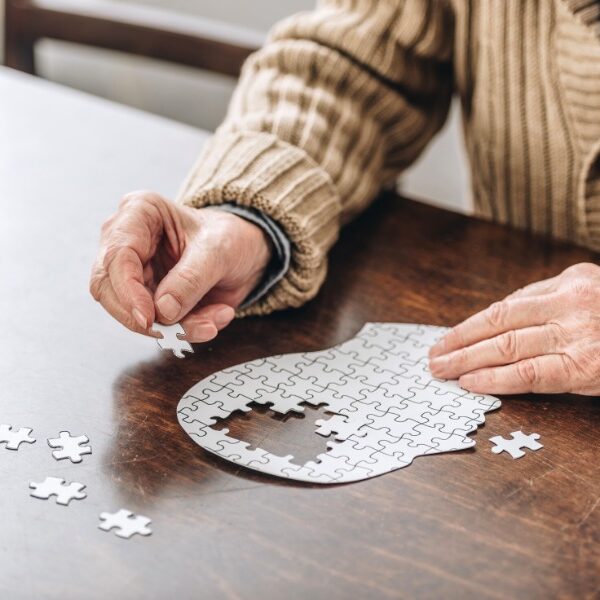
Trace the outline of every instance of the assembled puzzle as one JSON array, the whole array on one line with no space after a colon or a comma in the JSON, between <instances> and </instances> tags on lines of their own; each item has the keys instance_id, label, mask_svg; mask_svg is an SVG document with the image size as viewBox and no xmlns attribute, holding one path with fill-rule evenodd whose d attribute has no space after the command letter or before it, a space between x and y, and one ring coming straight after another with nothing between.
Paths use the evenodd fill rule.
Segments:
<instances>
[{"instance_id":1,"label":"assembled puzzle","mask_svg":"<svg viewBox=\"0 0 600 600\"><path fill-rule=\"evenodd\" d=\"M485 413L500 407L500 400L491 396L469 393L453 382L433 378L427 368L429 348L446 332L446 328L414 324L369 323L353 338L331 349L263 358L225 369L206 378L187 391L178 405L179 423L198 445L223 458L267 474L322 484L341 483L366 479L407 466L418 456L460 450L474 446L476 442L467 435L485 421ZM316 433L335 438L328 442L328 450L305 464L295 464L291 455L278 456L227 435L228 429L218 430L211 426L237 411L249 412L251 403L267 405L275 412L303 411L306 404L316 406L325 405L332 418L316 421Z\"/></svg>"}]
</instances>

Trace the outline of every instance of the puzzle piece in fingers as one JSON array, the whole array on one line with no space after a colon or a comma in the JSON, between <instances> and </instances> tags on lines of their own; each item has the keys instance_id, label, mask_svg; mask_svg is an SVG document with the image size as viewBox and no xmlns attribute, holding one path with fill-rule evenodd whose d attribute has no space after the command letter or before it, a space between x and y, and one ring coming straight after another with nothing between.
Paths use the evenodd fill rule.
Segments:
<instances>
[{"instance_id":1,"label":"puzzle piece in fingers","mask_svg":"<svg viewBox=\"0 0 600 600\"><path fill-rule=\"evenodd\" d=\"M144 536L152 535L152 531L149 527L151 520L141 515L134 515L132 512L125 509L121 509L115 513L101 513L100 517L101 521L99 528L104 531L109 531L114 529L117 536L126 539L130 538L136 534Z\"/></svg>"},{"instance_id":2,"label":"puzzle piece in fingers","mask_svg":"<svg viewBox=\"0 0 600 600\"><path fill-rule=\"evenodd\" d=\"M39 483L31 482L29 487L33 490L29 494L35 498L47 500L52 496L56 496L56 503L62 505L67 506L73 499L80 500L87 498L87 494L82 491L86 486L80 483L75 482L67 484L63 478L47 477L43 482Z\"/></svg>"},{"instance_id":3,"label":"puzzle piece in fingers","mask_svg":"<svg viewBox=\"0 0 600 600\"><path fill-rule=\"evenodd\" d=\"M536 433L526 435L520 430L511 433L511 439L507 439L501 436L495 436L489 439L494 445L490 450L495 454L506 452L511 455L513 459L522 458L525 454L523 447L536 452L544 446L536 440L540 440L540 435Z\"/></svg>"},{"instance_id":4,"label":"puzzle piece in fingers","mask_svg":"<svg viewBox=\"0 0 600 600\"><path fill-rule=\"evenodd\" d=\"M32 430L31 428L15 428L10 425L4 424L0 424L0 445L4 444L6 449L16 451L18 451L21 444L24 443L32 444L37 441L31 436Z\"/></svg>"},{"instance_id":5,"label":"puzzle piece in fingers","mask_svg":"<svg viewBox=\"0 0 600 600\"><path fill-rule=\"evenodd\" d=\"M152 327L152 331L160 333L162 337L156 339L158 345L161 349L172 351L175 356L179 358L185 358L184 352L188 352L193 353L193 349L191 345L188 341L181 339L181 336L185 335L186 333L182 325L179 323L172 325L165 325L158 323L154 323Z\"/></svg>"},{"instance_id":6,"label":"puzzle piece in fingers","mask_svg":"<svg viewBox=\"0 0 600 600\"><path fill-rule=\"evenodd\" d=\"M92 447L83 445L89 443L89 439L86 435L76 436L72 436L68 431L61 431L58 438L48 439L48 445L52 448L57 449L52 452L53 457L58 461L68 459L73 463L81 463L84 455L92 454Z\"/></svg>"},{"instance_id":7,"label":"puzzle piece in fingers","mask_svg":"<svg viewBox=\"0 0 600 600\"><path fill-rule=\"evenodd\" d=\"M275 476L323 484L340 483L362 480L408 466L418 456L461 450L476 445L468 435L484 422L486 413L500 407L500 400L491 396L470 393L460 388L457 383L433 378L428 369L428 349L446 332L445 328L411 324L369 323L353 338L335 347L320 351L274 356L256 360L225 369L202 380L185 393L177 406L180 425L196 443L208 451L237 464ZM325 406L331 417L315 421L315 434L333 438L327 445L329 449L303 464L295 463L293 455L279 456L228 435L228 429L219 430L213 427L237 411L250 412L252 402L269 406L275 413L303 412L305 405Z\"/></svg>"}]
</instances>

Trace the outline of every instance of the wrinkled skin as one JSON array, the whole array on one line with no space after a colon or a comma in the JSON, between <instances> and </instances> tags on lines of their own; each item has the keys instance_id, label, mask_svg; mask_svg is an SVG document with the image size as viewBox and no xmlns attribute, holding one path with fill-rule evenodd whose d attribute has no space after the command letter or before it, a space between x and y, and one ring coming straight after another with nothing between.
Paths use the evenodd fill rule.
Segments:
<instances>
[{"instance_id":1,"label":"wrinkled skin","mask_svg":"<svg viewBox=\"0 0 600 600\"><path fill-rule=\"evenodd\" d=\"M181 321L190 342L209 341L234 318L234 311L261 279L271 256L271 243L260 228L237 216L214 208L198 209L177 205L151 192L134 192L124 197L117 212L103 224L99 255L93 268L90 284L91 293L111 315L131 330L148 334L154 320L169 324ZM569 268L556 277L528 285L454 327L430 352L430 369L435 376L447 379L459 379L460 386L474 393L509 394L532 392L600 395L600 265L582 263Z\"/></svg>"},{"instance_id":2,"label":"wrinkled skin","mask_svg":"<svg viewBox=\"0 0 600 600\"><path fill-rule=\"evenodd\" d=\"M209 341L234 318L234 311L260 281L271 256L271 243L260 228L240 217L215 208L198 209L175 204L152 192L133 192L123 198L117 211L103 224L99 253L91 275L90 290L94 298L116 319L131 330L151 335L150 328L155 319L169 325L180 321L186 331L186 339L193 342Z\"/></svg>"},{"instance_id":3,"label":"wrinkled skin","mask_svg":"<svg viewBox=\"0 0 600 600\"><path fill-rule=\"evenodd\" d=\"M430 369L436 377L451 379L459 379L460 386L472 392L496 394L536 393L572 393L595 396L600 395L600 265L582 263L570 267L556 277L529 285L454 327L430 352Z\"/></svg>"}]
</instances>

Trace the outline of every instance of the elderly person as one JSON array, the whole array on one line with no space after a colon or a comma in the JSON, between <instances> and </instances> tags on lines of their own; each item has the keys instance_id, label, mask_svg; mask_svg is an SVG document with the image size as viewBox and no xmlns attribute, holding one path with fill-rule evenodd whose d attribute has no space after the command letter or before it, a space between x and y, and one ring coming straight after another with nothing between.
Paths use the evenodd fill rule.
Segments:
<instances>
[{"instance_id":1,"label":"elderly person","mask_svg":"<svg viewBox=\"0 0 600 600\"><path fill-rule=\"evenodd\" d=\"M263 315L277 309L298 306L314 297L326 275L327 254L343 225L358 214L417 157L445 121L453 91L460 96L477 215L514 227L600 249L600 0L324 0L315 11L294 16L275 27L266 46L247 61L226 118L203 151L174 204L150 192L129 193L103 228L101 252L92 274L91 293L117 319L132 330L147 333L155 318L165 323L182 322L191 341L208 341L237 315ZM580 263L549 280L531 284L453 328L431 351L431 371L438 377L457 378L466 390L489 393L566 392L600 395L600 266Z\"/></svg>"}]
</instances>

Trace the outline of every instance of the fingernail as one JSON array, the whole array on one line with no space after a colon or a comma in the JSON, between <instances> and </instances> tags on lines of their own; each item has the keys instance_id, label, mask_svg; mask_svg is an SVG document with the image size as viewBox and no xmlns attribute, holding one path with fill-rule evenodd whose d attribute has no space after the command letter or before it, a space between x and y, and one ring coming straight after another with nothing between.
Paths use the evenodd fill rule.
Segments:
<instances>
[{"instance_id":1,"label":"fingernail","mask_svg":"<svg viewBox=\"0 0 600 600\"><path fill-rule=\"evenodd\" d=\"M133 308L132 313L132 315L135 320L140 326L141 328L145 330L148 326L147 321L143 314L142 313L138 308Z\"/></svg>"},{"instance_id":2,"label":"fingernail","mask_svg":"<svg viewBox=\"0 0 600 600\"><path fill-rule=\"evenodd\" d=\"M181 310L181 306L179 302L170 294L165 294L159 299L157 303L157 307L160 313L164 318L168 320L172 320L176 319L179 314Z\"/></svg>"},{"instance_id":3,"label":"fingernail","mask_svg":"<svg viewBox=\"0 0 600 600\"><path fill-rule=\"evenodd\" d=\"M226 326L231 322L234 317L235 313L234 309L230 307L227 307L220 310L215 314L214 321L216 327L220 329Z\"/></svg>"},{"instance_id":4,"label":"fingernail","mask_svg":"<svg viewBox=\"0 0 600 600\"><path fill-rule=\"evenodd\" d=\"M214 338L218 333L216 328L213 324L207 323L205 324L201 324L195 327L190 337L197 342L205 342L210 340Z\"/></svg>"}]
</instances>

